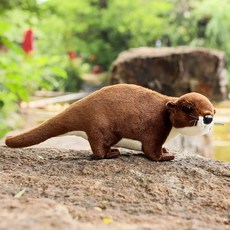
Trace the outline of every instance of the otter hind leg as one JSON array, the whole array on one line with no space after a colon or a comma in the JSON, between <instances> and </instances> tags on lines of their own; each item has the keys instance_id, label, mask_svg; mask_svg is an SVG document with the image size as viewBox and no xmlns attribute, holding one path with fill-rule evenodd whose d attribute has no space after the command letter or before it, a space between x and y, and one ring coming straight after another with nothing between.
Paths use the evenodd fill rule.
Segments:
<instances>
[{"instance_id":1,"label":"otter hind leg","mask_svg":"<svg viewBox=\"0 0 230 230\"><path fill-rule=\"evenodd\" d=\"M101 133L97 133L97 135L94 131L94 135L88 135L89 139L88 138L93 154L93 159L101 159L105 158L107 159L116 158L120 156L120 153L118 149L111 149L111 147L119 141L121 140L121 137L116 136L115 134L111 133L104 135Z\"/></svg>"}]
</instances>

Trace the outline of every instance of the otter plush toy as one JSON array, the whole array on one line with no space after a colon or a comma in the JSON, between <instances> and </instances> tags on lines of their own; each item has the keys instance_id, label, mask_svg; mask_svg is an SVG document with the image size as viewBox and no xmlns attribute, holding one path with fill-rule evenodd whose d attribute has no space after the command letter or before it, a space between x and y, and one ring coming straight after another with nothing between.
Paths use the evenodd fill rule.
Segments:
<instances>
[{"instance_id":1,"label":"otter plush toy","mask_svg":"<svg viewBox=\"0 0 230 230\"><path fill-rule=\"evenodd\" d=\"M119 150L111 148L124 138L139 141L142 147L142 150L147 158L154 161L165 160L173 160L174 156L167 155L162 146L165 142L179 134L190 135L203 135L210 131L214 123L213 118L215 111L214 107L210 101L203 95L196 93L190 93L177 97L169 97L143 87L129 84L120 84L106 87L105 87L78 101L69 106L67 109L33 129L29 131L16 136L10 136L6 138L6 145L13 148L25 147L37 144L53 137L69 133L73 134L77 131L83 132L87 138L92 149L94 158L98 159L118 157L120 155Z\"/></svg>"}]
</instances>

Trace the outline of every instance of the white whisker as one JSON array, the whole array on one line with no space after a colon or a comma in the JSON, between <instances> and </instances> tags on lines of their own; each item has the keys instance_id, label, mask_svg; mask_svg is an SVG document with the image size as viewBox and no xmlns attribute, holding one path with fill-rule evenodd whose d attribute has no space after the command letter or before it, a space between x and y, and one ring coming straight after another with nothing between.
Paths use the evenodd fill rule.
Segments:
<instances>
[{"instance_id":1,"label":"white whisker","mask_svg":"<svg viewBox=\"0 0 230 230\"><path fill-rule=\"evenodd\" d=\"M194 119L188 122L191 122L189 123L193 122L193 126L196 126L198 121L197 119Z\"/></svg>"}]
</instances>

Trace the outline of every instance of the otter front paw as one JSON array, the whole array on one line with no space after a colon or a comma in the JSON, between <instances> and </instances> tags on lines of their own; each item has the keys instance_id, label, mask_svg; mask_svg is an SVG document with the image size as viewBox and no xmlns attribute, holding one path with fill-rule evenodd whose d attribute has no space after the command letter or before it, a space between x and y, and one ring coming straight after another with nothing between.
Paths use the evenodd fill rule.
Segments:
<instances>
[{"instance_id":1,"label":"otter front paw","mask_svg":"<svg viewBox=\"0 0 230 230\"><path fill-rule=\"evenodd\" d=\"M164 155L157 157L154 155L150 155L152 156L146 156L149 160L156 161L169 161L174 159L175 157L176 156L168 155Z\"/></svg>"},{"instance_id":2,"label":"otter front paw","mask_svg":"<svg viewBox=\"0 0 230 230\"><path fill-rule=\"evenodd\" d=\"M162 155L162 156L159 161L170 161L174 159L176 157L172 155Z\"/></svg>"}]
</instances>

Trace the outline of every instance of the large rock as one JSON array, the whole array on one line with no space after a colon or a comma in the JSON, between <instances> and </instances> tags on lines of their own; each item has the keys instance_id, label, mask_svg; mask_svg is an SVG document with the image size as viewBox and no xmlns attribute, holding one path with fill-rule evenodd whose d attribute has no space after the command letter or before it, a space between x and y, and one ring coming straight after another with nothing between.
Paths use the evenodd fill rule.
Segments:
<instances>
[{"instance_id":1,"label":"large rock","mask_svg":"<svg viewBox=\"0 0 230 230\"><path fill-rule=\"evenodd\" d=\"M219 51L200 48L179 47L175 48L152 48L142 47L122 52L114 62L112 65L110 74L111 76L110 80L111 84L124 83L131 83L141 85L152 89L167 95L175 96L179 96L185 93L193 91L199 92L207 96L212 100L219 101L226 99L228 94L227 89L228 81L227 72L225 68L225 62L224 53Z\"/></svg>"},{"instance_id":2,"label":"large rock","mask_svg":"<svg viewBox=\"0 0 230 230\"><path fill-rule=\"evenodd\" d=\"M46 229L77 229L81 230L106 229L114 230L139 229L180 230L187 229L199 230L208 229L229 229L230 223L229 213L230 209L230 164L203 158L195 155L177 152L175 161L167 162L152 162L139 155L135 155L128 151L123 151L123 155L116 159L95 161L90 159L91 151L82 151L51 149L28 148L24 149L13 149L0 147L0 170L1 174L0 187L0 230L16 229L20 230L29 229L41 230Z\"/></svg>"}]
</instances>

